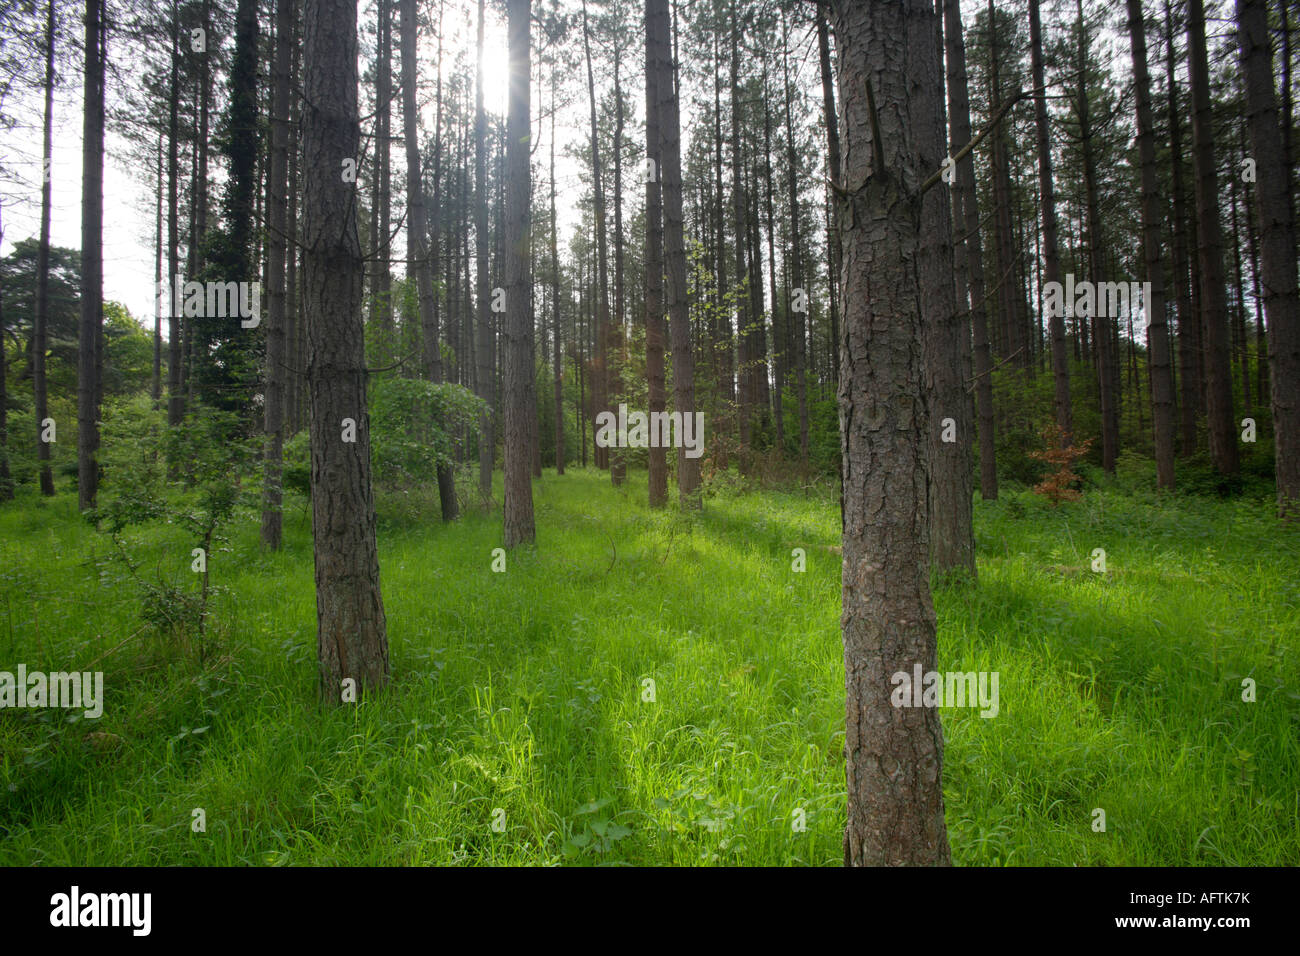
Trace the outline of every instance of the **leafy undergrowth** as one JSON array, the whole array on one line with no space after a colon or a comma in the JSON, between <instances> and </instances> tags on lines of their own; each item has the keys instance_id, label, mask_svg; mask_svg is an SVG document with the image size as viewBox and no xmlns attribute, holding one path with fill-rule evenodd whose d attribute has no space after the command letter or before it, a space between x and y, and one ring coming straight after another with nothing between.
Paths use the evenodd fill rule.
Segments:
<instances>
[{"instance_id":1,"label":"leafy undergrowth","mask_svg":"<svg viewBox=\"0 0 1300 956\"><path fill-rule=\"evenodd\" d=\"M538 546L509 554L504 574L491 571L501 515L473 511L450 527L422 500L380 498L380 559L394 682L388 691L349 709L317 704L311 542L299 502L289 501L283 552L262 553L252 513L233 522L229 550L208 556L215 590L204 654L143 624L139 596L104 560L108 543L78 518L71 494L46 503L28 495L0 512L0 670L104 670L104 716L91 720L63 710L0 710L0 864L839 864L845 812L837 501L823 496L720 493L697 518L646 509L644 472L614 490L604 474L575 470L535 482ZM1055 510L1025 491L975 506L979 583L949 580L936 587L941 671L998 671L1000 713L944 708L946 820L959 865L1196 865L1300 864L1300 536L1273 521L1270 504L1096 491ZM191 545L176 528L148 527L130 538L142 566L188 587ZM806 573L792 571L794 547L806 549ZM1256 682L1256 702L1242 701L1244 678ZM1092 571L1096 548L1106 550L1106 573Z\"/></svg>"}]
</instances>

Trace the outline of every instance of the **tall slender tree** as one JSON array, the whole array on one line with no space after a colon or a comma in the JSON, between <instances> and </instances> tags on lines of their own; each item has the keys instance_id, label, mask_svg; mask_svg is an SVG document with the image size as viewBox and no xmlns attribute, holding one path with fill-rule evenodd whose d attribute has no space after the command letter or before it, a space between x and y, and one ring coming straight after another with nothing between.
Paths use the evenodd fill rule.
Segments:
<instances>
[{"instance_id":1,"label":"tall slender tree","mask_svg":"<svg viewBox=\"0 0 1300 956\"><path fill-rule=\"evenodd\" d=\"M1173 388L1160 231L1162 201L1159 193L1155 149L1155 132L1146 47L1146 29L1141 0L1127 0L1128 24L1134 73L1139 155L1141 164L1143 248L1147 280L1150 284L1150 301L1143 303L1148 319L1147 330L1148 336L1158 488L1172 489L1174 485L1174 451Z\"/></svg>"},{"instance_id":2,"label":"tall slender tree","mask_svg":"<svg viewBox=\"0 0 1300 956\"><path fill-rule=\"evenodd\" d=\"M527 440L529 427L528 379L534 375L531 357L531 215L530 208L531 186L530 152L531 148L530 88L531 66L530 27L530 0L508 0L508 111L506 129L506 181L504 231L506 308L503 340L504 508L504 541L507 549L536 540L531 483L533 452Z\"/></svg>"},{"instance_id":3,"label":"tall slender tree","mask_svg":"<svg viewBox=\"0 0 1300 956\"><path fill-rule=\"evenodd\" d=\"M103 284L103 251L102 247L105 96L105 27L102 0L86 0L85 14L82 201L82 260L81 293L78 345L78 490L79 506L82 511L96 507L98 485L99 403L102 368Z\"/></svg>"},{"instance_id":4,"label":"tall slender tree","mask_svg":"<svg viewBox=\"0 0 1300 956\"><path fill-rule=\"evenodd\" d=\"M47 334L49 311L49 277L52 183L53 96L55 80L55 39L56 21L55 0L48 0L45 51L45 88L43 131L43 165L40 232L37 263L37 283L33 335L33 384L35 421L38 431L37 452L41 492L45 497L55 494L50 462L51 452L49 444L41 438L48 413L46 366ZM155 354L155 395L156 400L157 358Z\"/></svg>"},{"instance_id":5,"label":"tall slender tree","mask_svg":"<svg viewBox=\"0 0 1300 956\"><path fill-rule=\"evenodd\" d=\"M1197 223L1197 255L1200 267L1200 293L1201 323L1205 337L1206 405L1210 452L1215 469L1222 475L1236 474L1239 466L1231 387L1230 351L1217 171L1203 0L1188 0L1188 30L1191 86L1193 106L1193 153Z\"/></svg>"}]
</instances>

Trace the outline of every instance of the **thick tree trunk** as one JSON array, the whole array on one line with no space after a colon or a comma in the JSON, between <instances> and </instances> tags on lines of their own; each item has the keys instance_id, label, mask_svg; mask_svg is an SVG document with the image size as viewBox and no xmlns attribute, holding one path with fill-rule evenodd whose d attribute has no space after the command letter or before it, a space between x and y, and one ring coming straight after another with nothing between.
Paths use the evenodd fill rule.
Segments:
<instances>
[{"instance_id":1,"label":"thick tree trunk","mask_svg":"<svg viewBox=\"0 0 1300 956\"><path fill-rule=\"evenodd\" d=\"M310 398L311 484L321 697L335 704L346 698L349 678L356 693L384 686L389 674L386 622L381 593L371 475L362 310L364 267L357 226L357 189L340 175L346 159L355 161L361 148L358 103L356 4L350 0L312 0L304 6L304 58L302 127L304 199L304 247L303 280L309 343L307 374Z\"/></svg>"},{"instance_id":2,"label":"thick tree trunk","mask_svg":"<svg viewBox=\"0 0 1300 956\"><path fill-rule=\"evenodd\" d=\"M683 217L679 98L675 78L675 61L670 53L668 0L647 0L647 16L650 20L656 56L659 112L663 209L667 284L667 306L670 318L674 398L674 411L680 413L683 422L695 413L694 359L690 334ZM683 508L698 509L702 506L699 459L687 456L685 447L679 447L677 457L677 478L680 504Z\"/></svg>"},{"instance_id":3,"label":"thick tree trunk","mask_svg":"<svg viewBox=\"0 0 1300 956\"><path fill-rule=\"evenodd\" d=\"M1289 166L1279 129L1266 6L1261 0L1237 0L1237 14L1241 65L1246 87L1246 111L1257 168L1256 200L1260 232L1261 280L1268 325L1271 395L1275 444L1277 497L1279 517L1300 520L1300 303L1297 296L1294 216L1289 196Z\"/></svg>"},{"instance_id":4,"label":"thick tree trunk","mask_svg":"<svg viewBox=\"0 0 1300 956\"><path fill-rule=\"evenodd\" d=\"M1127 0L1128 21L1135 82L1139 156L1141 161L1143 250L1151 301L1143 303L1148 319L1147 324L1158 488L1174 488L1174 452L1173 389L1163 264L1161 258L1160 224L1162 203L1157 176L1154 126L1146 48L1145 23L1141 0Z\"/></svg>"},{"instance_id":5,"label":"thick tree trunk","mask_svg":"<svg viewBox=\"0 0 1300 956\"><path fill-rule=\"evenodd\" d=\"M1233 408L1221 224L1218 206L1219 199L1203 0L1188 0L1190 71L1193 105L1193 152L1197 214L1198 257L1201 276L1201 310L1205 352L1207 419L1211 457L1217 471L1224 476L1238 472L1238 453Z\"/></svg>"},{"instance_id":6,"label":"thick tree trunk","mask_svg":"<svg viewBox=\"0 0 1300 956\"><path fill-rule=\"evenodd\" d=\"M271 142L268 196L269 217L268 244L268 325L267 330L263 509L261 523L261 538L264 545L273 550L280 549L282 534L282 469L286 380L286 290L285 286L289 131L290 66L296 13L295 0L277 0Z\"/></svg>"},{"instance_id":7,"label":"thick tree trunk","mask_svg":"<svg viewBox=\"0 0 1300 956\"><path fill-rule=\"evenodd\" d=\"M936 624L930 595L927 486L930 415L924 387L923 322L918 258L921 254L922 204L919 189L932 170L925 164L925 142L941 141L942 131L924 129L941 114L928 100L941 95L942 82L935 41L934 9L929 0L868 4L838 1L831 5L839 56L841 127L845 140L841 180L848 195L843 212L841 310L845 330L839 391L844 493L842 632L845 652L848 821L843 848L846 865L942 865L950 863L941 781L943 743L938 711L932 707L894 707L893 674L936 669Z\"/></svg>"},{"instance_id":8,"label":"thick tree trunk","mask_svg":"<svg viewBox=\"0 0 1300 956\"><path fill-rule=\"evenodd\" d=\"M82 246L81 296L78 344L78 487L79 506L82 511L96 507L98 483L99 411L100 382L102 373L103 275L102 229L103 201L105 33L101 0L85 0L85 71L83 127Z\"/></svg>"},{"instance_id":9,"label":"thick tree trunk","mask_svg":"<svg viewBox=\"0 0 1300 956\"><path fill-rule=\"evenodd\" d=\"M531 123L529 90L531 71L530 27L530 0L508 0L509 91L506 142L506 186L504 223L506 312L504 337L503 397L504 439L504 542L507 549L536 540L531 485L532 452L528 442L528 388L526 377L534 375L530 358L530 265L531 261L530 166Z\"/></svg>"}]
</instances>

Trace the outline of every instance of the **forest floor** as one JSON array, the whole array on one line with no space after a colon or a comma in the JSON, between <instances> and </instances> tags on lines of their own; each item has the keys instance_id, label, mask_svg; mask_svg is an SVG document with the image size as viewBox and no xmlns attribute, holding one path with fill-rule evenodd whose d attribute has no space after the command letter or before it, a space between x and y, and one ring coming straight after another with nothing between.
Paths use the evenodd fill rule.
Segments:
<instances>
[{"instance_id":1,"label":"forest floor","mask_svg":"<svg viewBox=\"0 0 1300 956\"><path fill-rule=\"evenodd\" d=\"M355 707L323 708L317 701L312 545L300 498L289 502L283 551L261 552L255 514L239 517L227 548L208 557L215 593L205 641L165 641L143 622L140 588L106 557L110 541L77 517L74 493L44 503L29 494L0 510L0 670L104 671L104 711L97 720L60 710L0 710L0 865L216 864L839 864L845 815L844 674L839 633L838 502L824 495L719 492L696 518L647 509L644 471L616 490L604 474L576 469L535 482L538 547L508 554L504 573L491 570L501 533L499 509L443 526L429 500L380 495L380 560L393 678L390 690ZM1270 502L1098 490L1056 510L1023 490L975 506L979 580L938 582L939 670L999 673L999 713L943 707L945 812L955 863L969 865L1300 865L1300 537L1277 526ZM186 533L171 525L126 535L141 578L195 586ZM806 572L792 571L795 547L806 549ZM1105 549L1106 573L1093 572L1094 548ZM1243 701L1243 678L1255 681L1255 702Z\"/></svg>"}]
</instances>

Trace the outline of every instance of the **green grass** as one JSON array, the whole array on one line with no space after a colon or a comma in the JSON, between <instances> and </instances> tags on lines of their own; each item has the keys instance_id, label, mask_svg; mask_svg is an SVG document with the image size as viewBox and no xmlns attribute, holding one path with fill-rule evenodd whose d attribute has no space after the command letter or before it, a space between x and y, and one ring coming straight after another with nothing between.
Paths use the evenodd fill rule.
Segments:
<instances>
[{"instance_id":1,"label":"green grass","mask_svg":"<svg viewBox=\"0 0 1300 956\"><path fill-rule=\"evenodd\" d=\"M593 471L535 482L538 547L509 554L506 573L489 568L501 535L499 511L444 526L421 500L380 498L380 559L393 674L392 688L352 709L317 704L311 542L296 501L287 513L285 550L271 556L258 550L256 516L240 515L228 551L211 555L214 636L206 654L167 644L141 623L139 594L101 559L108 541L77 518L72 494L45 503L29 495L0 509L0 669L104 670L105 714L89 721L61 711L0 710L0 864L839 864L844 820L843 669L839 630L838 507L833 499L773 493L717 496L697 519L648 511L642 472L621 492ZM1000 715L944 708L946 821L959 865L1240 865L1300 863L1300 538L1271 518L1271 503L1095 492L1054 512L1026 492L976 506L979 584L952 581L936 588L940 670L999 671ZM131 537L143 570L188 583L191 545L176 528L150 528ZM791 572L791 548L807 548L807 573ZM1107 550L1107 574L1091 572L1092 549ZM1242 702L1242 677L1257 681L1257 702ZM206 833L191 831L193 809L205 810ZM1093 808L1106 811L1106 832L1093 832ZM654 680L655 702L642 701L644 680ZM495 809L504 810L504 833L492 830Z\"/></svg>"}]
</instances>

